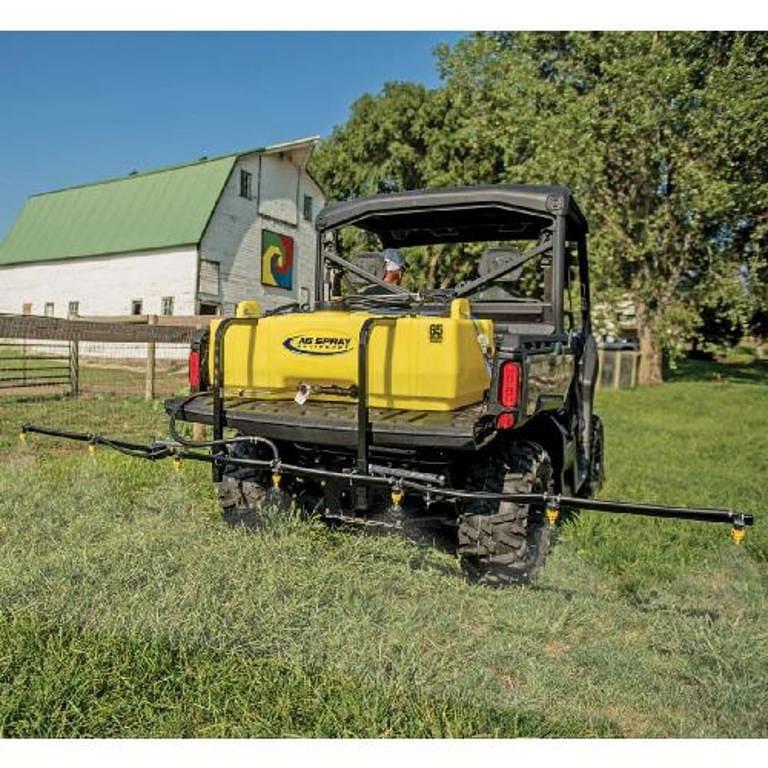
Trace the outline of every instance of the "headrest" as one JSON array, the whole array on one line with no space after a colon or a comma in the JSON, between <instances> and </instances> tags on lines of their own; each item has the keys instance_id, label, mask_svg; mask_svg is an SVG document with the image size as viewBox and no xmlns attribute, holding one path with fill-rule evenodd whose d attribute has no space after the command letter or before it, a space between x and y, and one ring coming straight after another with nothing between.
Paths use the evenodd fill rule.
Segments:
<instances>
[{"instance_id":1,"label":"headrest","mask_svg":"<svg viewBox=\"0 0 768 768\"><path fill-rule=\"evenodd\" d=\"M379 252L363 252L354 256L350 260L354 265L364 270L373 276L381 280L385 275L385 259L383 254ZM346 276L353 285L362 285L367 281L351 272Z\"/></svg>"},{"instance_id":2,"label":"headrest","mask_svg":"<svg viewBox=\"0 0 768 768\"><path fill-rule=\"evenodd\" d=\"M492 273L503 266L518 258L523 253L520 249L513 247L491 247L486 249L482 255L478 264L478 273L480 277L484 277ZM522 265L497 279L500 282L514 282L518 281L522 272Z\"/></svg>"}]
</instances>

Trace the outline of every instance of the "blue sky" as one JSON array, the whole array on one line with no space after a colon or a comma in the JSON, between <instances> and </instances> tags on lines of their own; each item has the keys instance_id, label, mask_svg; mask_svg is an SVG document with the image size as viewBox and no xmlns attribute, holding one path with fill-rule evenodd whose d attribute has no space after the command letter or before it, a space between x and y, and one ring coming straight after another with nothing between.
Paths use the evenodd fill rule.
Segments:
<instances>
[{"instance_id":1,"label":"blue sky","mask_svg":"<svg viewBox=\"0 0 768 768\"><path fill-rule=\"evenodd\" d=\"M439 83L433 50L439 42L455 43L461 32L126 33L0 33L0 240L4 237L29 194L149 168L315 134L325 135L346 119L351 103L365 92L377 92L386 81L409 80L436 87Z\"/></svg>"}]
</instances>

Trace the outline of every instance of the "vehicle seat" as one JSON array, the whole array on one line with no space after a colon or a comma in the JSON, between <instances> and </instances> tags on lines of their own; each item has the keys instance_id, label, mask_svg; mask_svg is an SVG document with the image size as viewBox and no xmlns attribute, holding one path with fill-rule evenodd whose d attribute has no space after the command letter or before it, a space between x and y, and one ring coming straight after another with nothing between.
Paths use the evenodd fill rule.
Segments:
<instances>
[{"instance_id":1,"label":"vehicle seat","mask_svg":"<svg viewBox=\"0 0 768 768\"><path fill-rule=\"evenodd\" d=\"M519 248L511 247L489 247L483 253L480 258L478 265L478 272L479 276L484 277L492 273L506 264L518 258L523 253ZM518 282L522 273L522 265L499 278L496 282Z\"/></svg>"},{"instance_id":2,"label":"vehicle seat","mask_svg":"<svg viewBox=\"0 0 768 768\"><path fill-rule=\"evenodd\" d=\"M356 255L350 260L354 265L364 270L380 280L384 278L386 272L384 256L379 252L371 251L373 252L363 252ZM366 285L366 280L350 272L345 276L353 286L358 287Z\"/></svg>"}]
</instances>

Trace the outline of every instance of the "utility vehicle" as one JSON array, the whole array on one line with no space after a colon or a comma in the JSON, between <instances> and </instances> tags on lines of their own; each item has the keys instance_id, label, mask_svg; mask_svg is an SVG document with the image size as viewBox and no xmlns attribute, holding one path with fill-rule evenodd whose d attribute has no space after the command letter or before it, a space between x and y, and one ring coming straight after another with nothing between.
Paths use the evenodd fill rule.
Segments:
<instances>
[{"instance_id":1,"label":"utility vehicle","mask_svg":"<svg viewBox=\"0 0 768 768\"><path fill-rule=\"evenodd\" d=\"M604 469L603 427L592 406L597 370L597 348L591 325L586 219L567 188L538 186L485 186L388 194L329 205L319 214L314 301L306 307L293 306L259 317L256 308L244 304L235 318L216 321L195 341L192 386L205 392L166 403L173 419L213 424L217 440L228 426L242 436L257 436L273 443L240 441L224 447L235 458L281 461L334 474L285 475L280 489L332 520L424 531L443 525L450 533L467 571L482 582L526 581L542 563L551 543L557 511L540 500L526 503L482 494L547 494L589 498L601 487ZM257 524L265 496L273 486L272 470L222 463L216 469L223 514L228 521ZM408 289L384 281L381 253L360 248L372 242L382 248L398 248L407 260L453 258L467 276L436 288L410 285ZM356 476L382 479L376 484L357 482ZM444 487L468 493L443 496ZM342 237L351 227L357 236Z\"/></svg>"},{"instance_id":2,"label":"utility vehicle","mask_svg":"<svg viewBox=\"0 0 768 768\"><path fill-rule=\"evenodd\" d=\"M753 517L725 510L700 510L592 500L604 477L603 427L592 406L597 372L597 348L591 325L587 221L567 187L500 185L394 193L327 205L318 216L314 296L304 305L291 304L263 314L255 302L241 302L234 317L218 318L194 339L190 355L191 395L166 402L173 441L140 446L90 435L75 436L151 459L183 456L212 463L224 517L230 523L257 526L270 503L290 501L338 523L425 533L451 541L470 577L494 585L531 579L547 555L561 511L581 508L731 523L737 541ZM382 249L397 249L408 264L404 286L384 280ZM213 440L193 442L179 433L178 421L213 425ZM443 276L425 287L412 278L415 273ZM456 275L447 277L442 263L456 264ZM27 425L24 430L73 436Z\"/></svg>"}]
</instances>

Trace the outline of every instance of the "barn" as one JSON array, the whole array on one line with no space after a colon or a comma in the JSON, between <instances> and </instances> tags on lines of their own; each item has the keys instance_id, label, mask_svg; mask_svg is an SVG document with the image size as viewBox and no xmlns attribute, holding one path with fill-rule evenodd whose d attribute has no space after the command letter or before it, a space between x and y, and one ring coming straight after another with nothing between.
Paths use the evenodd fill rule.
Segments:
<instances>
[{"instance_id":1,"label":"barn","mask_svg":"<svg viewBox=\"0 0 768 768\"><path fill-rule=\"evenodd\" d=\"M312 288L316 238L313 219L324 203L322 190L306 170L317 136L217 157L202 157L196 161L30 196L0 248L0 312L45 315L58 317L142 314L184 315L230 313L238 301L255 298L267 309L301 299Z\"/></svg>"}]
</instances>

